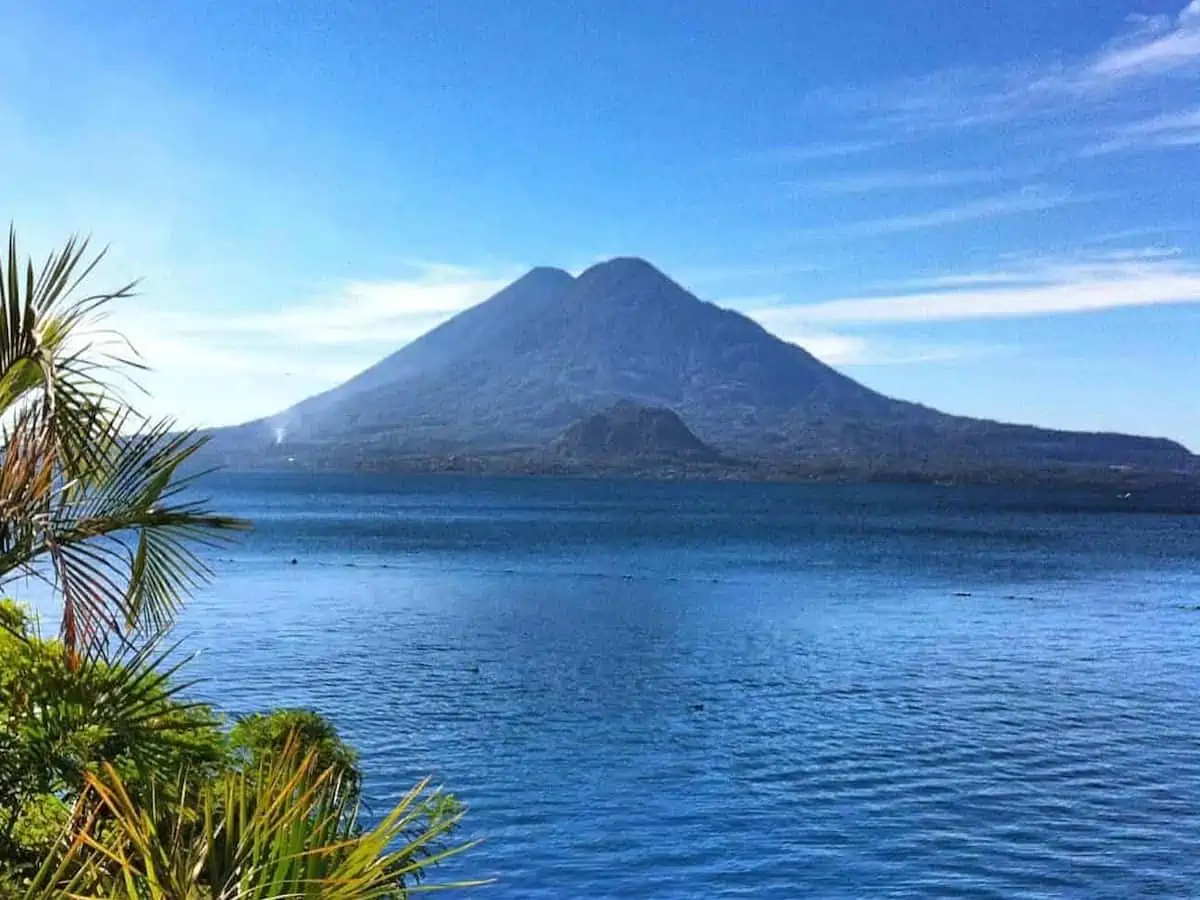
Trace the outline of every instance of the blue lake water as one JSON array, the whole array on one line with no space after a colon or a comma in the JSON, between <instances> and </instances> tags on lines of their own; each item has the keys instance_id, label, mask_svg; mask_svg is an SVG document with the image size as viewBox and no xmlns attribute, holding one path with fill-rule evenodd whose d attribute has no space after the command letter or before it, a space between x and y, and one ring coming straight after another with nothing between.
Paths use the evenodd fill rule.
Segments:
<instances>
[{"instance_id":1,"label":"blue lake water","mask_svg":"<svg viewBox=\"0 0 1200 900\"><path fill-rule=\"evenodd\" d=\"M471 806L466 835L485 842L442 874L499 879L477 895L493 898L898 897L1179 897L1200 895L1200 610L1200 518L1121 512L1117 503L1086 510L1057 497L929 488L664 484L541 480L398 479L227 475L207 483L217 508L254 519L258 530L220 554L216 581L191 603L182 621L204 695L235 712L285 705L313 706L330 716L360 751L376 808L431 771Z\"/></svg>"}]
</instances>

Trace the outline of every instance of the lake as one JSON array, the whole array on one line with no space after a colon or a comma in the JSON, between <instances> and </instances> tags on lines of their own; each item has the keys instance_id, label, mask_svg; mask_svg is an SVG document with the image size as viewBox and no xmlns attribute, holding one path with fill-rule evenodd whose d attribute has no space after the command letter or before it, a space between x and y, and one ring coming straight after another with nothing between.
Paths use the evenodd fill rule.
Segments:
<instances>
[{"instance_id":1,"label":"lake","mask_svg":"<svg viewBox=\"0 0 1200 900\"><path fill-rule=\"evenodd\" d=\"M1057 495L963 489L314 476L219 475L205 485L217 509L254 519L258 530L218 554L216 581L188 607L180 626L189 646L204 649L190 669L207 680L196 690L232 712L300 704L325 712L360 750L373 809L430 772L471 806L465 835L485 842L441 874L499 879L476 895L492 898L897 897L1194 897L1200 886L1200 518L1123 511L1120 503Z\"/></svg>"}]
</instances>

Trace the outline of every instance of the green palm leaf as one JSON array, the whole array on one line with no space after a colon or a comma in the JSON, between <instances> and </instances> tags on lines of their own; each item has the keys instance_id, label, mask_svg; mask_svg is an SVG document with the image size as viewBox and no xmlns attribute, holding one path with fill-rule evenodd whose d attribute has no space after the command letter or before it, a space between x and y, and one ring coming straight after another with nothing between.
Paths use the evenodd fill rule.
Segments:
<instances>
[{"instance_id":1,"label":"green palm leaf","mask_svg":"<svg viewBox=\"0 0 1200 900\"><path fill-rule=\"evenodd\" d=\"M179 469L203 444L192 432L177 432L170 421L151 422L136 415L117 388L142 366L131 349L112 333L99 329L108 303L132 296L133 283L106 293L83 294L79 289L104 256L87 257L88 242L72 238L35 273L32 262L21 263L14 231L10 230L6 257L0 269L0 543L0 588L11 578L33 575L54 585L62 600L61 637L70 655L116 634L128 636L156 634L172 622L181 601L209 575L195 550L226 531L244 526L233 518L215 515L181 493L191 482L178 477Z\"/></svg>"},{"instance_id":2,"label":"green palm leaf","mask_svg":"<svg viewBox=\"0 0 1200 900\"><path fill-rule=\"evenodd\" d=\"M85 900L309 900L377 900L407 897L411 891L473 886L481 881L421 886L420 877L432 866L470 847L447 841L465 810L425 781L418 784L373 828L360 827L358 794L340 781L337 768L320 769L315 753L305 753L294 741L256 770L237 772L218 782L193 782L185 777L143 803L136 800L111 765L89 777L87 789L77 805L73 828L63 837L61 858L47 861L25 900L62 896Z\"/></svg>"}]
</instances>

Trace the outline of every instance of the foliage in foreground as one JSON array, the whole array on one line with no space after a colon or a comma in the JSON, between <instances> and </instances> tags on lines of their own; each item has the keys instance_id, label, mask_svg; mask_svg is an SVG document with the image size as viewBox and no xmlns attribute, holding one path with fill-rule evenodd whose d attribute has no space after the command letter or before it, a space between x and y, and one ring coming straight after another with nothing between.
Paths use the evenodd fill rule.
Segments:
<instances>
[{"instance_id":1,"label":"foliage in foreground","mask_svg":"<svg viewBox=\"0 0 1200 900\"><path fill-rule=\"evenodd\" d=\"M0 805L0 858L13 867L29 866L31 854L47 850L66 821L70 803L84 791L87 775L106 763L123 776L137 796L148 796L157 773L194 772L196 777L214 776L223 768L228 750L216 716L207 706L178 699L186 684L171 682L178 666L169 663L168 651L160 651L157 642L120 653L91 653L71 661L58 641L41 639L32 633L18 607L0 599L0 619L10 624L0 632Z\"/></svg>"},{"instance_id":2,"label":"foliage in foreground","mask_svg":"<svg viewBox=\"0 0 1200 900\"><path fill-rule=\"evenodd\" d=\"M321 769L316 751L304 752L296 742L291 743L257 770L235 772L221 779L194 786L185 778L145 802L136 801L110 765L90 776L72 815L83 824L67 832L69 850L43 868L24 895L27 900L40 900L63 892L72 897L147 900L326 898L333 900L402 897L428 866L462 849L442 845L461 817L461 808L422 781L373 828L360 828L358 792L348 788L334 768Z\"/></svg>"},{"instance_id":3,"label":"foliage in foreground","mask_svg":"<svg viewBox=\"0 0 1200 900\"><path fill-rule=\"evenodd\" d=\"M450 841L464 811L452 797L422 781L376 824L365 828L361 818L361 776L354 754L327 720L313 711L291 709L247 716L228 727L208 706L180 699L186 684L171 679L180 666L153 646L112 658L92 654L69 665L59 642L34 636L21 609L8 600L0 603L0 765L0 897L212 898L325 897L401 897L419 882L425 869L464 849Z\"/></svg>"},{"instance_id":4,"label":"foliage in foreground","mask_svg":"<svg viewBox=\"0 0 1200 900\"><path fill-rule=\"evenodd\" d=\"M119 388L140 365L122 341L96 328L108 303L130 296L133 285L98 294L80 290L101 258L86 259L87 243L72 239L39 268L20 258L13 232L0 264L0 590L22 578L49 584L62 612L57 638L40 637L20 606L0 600L0 898L123 898L145 900L404 897L432 865L460 850L447 840L464 812L453 798L421 782L373 827L360 821L361 779L353 753L315 712L292 710L247 718L228 729L213 709L183 699L188 685L175 679L179 666L163 639L188 594L209 575L195 549L246 523L210 512L187 493L194 481L178 474L203 443L194 434L138 416Z\"/></svg>"}]
</instances>

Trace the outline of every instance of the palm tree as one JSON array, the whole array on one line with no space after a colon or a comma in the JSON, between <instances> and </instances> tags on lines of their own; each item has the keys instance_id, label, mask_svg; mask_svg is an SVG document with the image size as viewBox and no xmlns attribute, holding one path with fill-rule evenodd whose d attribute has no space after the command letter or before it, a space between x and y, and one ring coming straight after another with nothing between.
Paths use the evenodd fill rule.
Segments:
<instances>
[{"instance_id":1,"label":"palm tree","mask_svg":"<svg viewBox=\"0 0 1200 900\"><path fill-rule=\"evenodd\" d=\"M360 800L356 787L346 784L339 766L322 767L317 750L307 751L293 739L276 755L264 760L258 768L196 785L183 778L146 804L134 800L111 765L88 777L88 786L76 805L72 828L64 837L65 852L47 860L23 896L28 900L68 897L83 900L357 900L408 897L413 890L474 886L482 881L422 887L419 880L429 867L466 849L471 845L450 846L445 840L461 820L463 807L422 780L372 828L359 827Z\"/></svg>"},{"instance_id":2,"label":"palm tree","mask_svg":"<svg viewBox=\"0 0 1200 900\"><path fill-rule=\"evenodd\" d=\"M131 297L135 284L97 293L82 289L104 254L88 255L88 241L72 238L38 269L20 256L15 231L10 229L6 256L0 262L0 591L14 578L35 577L51 583L61 601L60 637L70 657L109 638L156 634L170 624L184 596L207 575L194 547L244 523L208 512L201 504L181 496L191 479L179 477L179 469L204 443L192 432L175 430L171 421L151 421L137 414L124 396L141 364L122 338L101 328L109 303Z\"/></svg>"},{"instance_id":3,"label":"palm tree","mask_svg":"<svg viewBox=\"0 0 1200 900\"><path fill-rule=\"evenodd\" d=\"M0 635L22 648L1 661L19 668L0 678L0 789L25 792L0 821L0 838L9 840L26 796L51 799L67 822L25 894L31 900L65 897L152 900L256 900L321 897L349 900L406 896L427 867L462 849L445 843L464 811L454 799L421 783L372 828L360 823L358 779L341 758L328 765L321 750L295 728L278 751L216 765L204 745L180 747L179 734L194 729L224 741L202 709L174 701L181 686L167 683L176 669L157 648L186 595L209 574L195 550L246 523L212 513L184 493L192 482L179 471L204 443L195 433L141 417L124 397L141 365L122 338L101 328L108 304L131 296L134 284L95 294L82 289L104 254L88 255L88 241L72 238L38 269L20 257L15 233L10 229L6 255L0 261L0 591L15 578L31 577L47 581L62 604L58 644L29 636L18 612L0 604ZM115 760L131 764L141 780L133 790Z\"/></svg>"}]
</instances>

